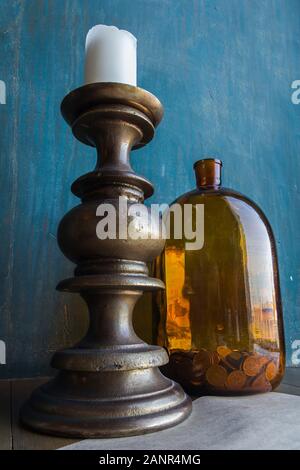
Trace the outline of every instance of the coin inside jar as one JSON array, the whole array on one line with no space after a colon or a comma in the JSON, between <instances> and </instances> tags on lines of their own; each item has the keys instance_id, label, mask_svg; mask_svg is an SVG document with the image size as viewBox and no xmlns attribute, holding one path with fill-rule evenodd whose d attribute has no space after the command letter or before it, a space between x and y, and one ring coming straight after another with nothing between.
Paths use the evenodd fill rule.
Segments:
<instances>
[{"instance_id":1,"label":"coin inside jar","mask_svg":"<svg viewBox=\"0 0 300 470\"><path fill-rule=\"evenodd\" d=\"M226 387L231 390L238 390L244 387L245 383L246 383L247 377L244 372L239 370L235 370L229 374L226 380Z\"/></svg>"},{"instance_id":2,"label":"coin inside jar","mask_svg":"<svg viewBox=\"0 0 300 470\"><path fill-rule=\"evenodd\" d=\"M206 371L212 364L211 359L211 355L208 350L202 349L194 356L193 360L194 366L195 367L199 367L204 368L202 369Z\"/></svg>"},{"instance_id":3,"label":"coin inside jar","mask_svg":"<svg viewBox=\"0 0 300 470\"><path fill-rule=\"evenodd\" d=\"M248 356L244 361L243 366L243 370L247 376L251 376L249 377L255 376L258 374L261 368L261 364L259 358L258 358L254 356Z\"/></svg>"},{"instance_id":4,"label":"coin inside jar","mask_svg":"<svg viewBox=\"0 0 300 470\"><path fill-rule=\"evenodd\" d=\"M218 351L213 351L211 356L211 360L212 364L218 364L220 362L220 358L217 352Z\"/></svg>"},{"instance_id":5,"label":"coin inside jar","mask_svg":"<svg viewBox=\"0 0 300 470\"><path fill-rule=\"evenodd\" d=\"M266 372L265 370L266 379L269 381L273 381L277 374L277 369L276 365L272 362L271 362L266 366Z\"/></svg>"},{"instance_id":6,"label":"coin inside jar","mask_svg":"<svg viewBox=\"0 0 300 470\"><path fill-rule=\"evenodd\" d=\"M251 388L255 391L266 392L271 390L272 388L272 387L268 381L266 379L265 374L261 373L263 374L258 375L253 381L251 385Z\"/></svg>"},{"instance_id":7,"label":"coin inside jar","mask_svg":"<svg viewBox=\"0 0 300 470\"><path fill-rule=\"evenodd\" d=\"M217 352L219 356L223 358L225 357L232 352L231 349L226 346L222 345L217 347Z\"/></svg>"},{"instance_id":8,"label":"coin inside jar","mask_svg":"<svg viewBox=\"0 0 300 470\"><path fill-rule=\"evenodd\" d=\"M259 361L261 365L262 366L263 366L268 363L269 360L266 356L262 355L259 357Z\"/></svg>"},{"instance_id":9,"label":"coin inside jar","mask_svg":"<svg viewBox=\"0 0 300 470\"><path fill-rule=\"evenodd\" d=\"M231 366L231 369L240 369L241 364L243 360L243 358L242 354L238 351L234 350L223 359L230 368Z\"/></svg>"},{"instance_id":10,"label":"coin inside jar","mask_svg":"<svg viewBox=\"0 0 300 470\"><path fill-rule=\"evenodd\" d=\"M225 384L227 377L227 373L224 367L223 367L219 365L214 365L210 367L209 368L206 373L206 378L209 384L217 388L221 388L225 386Z\"/></svg>"},{"instance_id":11,"label":"coin inside jar","mask_svg":"<svg viewBox=\"0 0 300 470\"><path fill-rule=\"evenodd\" d=\"M240 361L242 357L242 354L237 350L233 350L229 355L230 359L232 359L234 361Z\"/></svg>"}]
</instances>

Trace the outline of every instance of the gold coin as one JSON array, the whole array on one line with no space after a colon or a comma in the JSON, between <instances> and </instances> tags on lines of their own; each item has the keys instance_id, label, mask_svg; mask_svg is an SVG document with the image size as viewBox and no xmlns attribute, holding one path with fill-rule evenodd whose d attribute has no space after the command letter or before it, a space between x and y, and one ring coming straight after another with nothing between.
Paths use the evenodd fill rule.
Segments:
<instances>
[{"instance_id":1,"label":"gold coin","mask_svg":"<svg viewBox=\"0 0 300 470\"><path fill-rule=\"evenodd\" d=\"M217 348L217 352L220 357L223 358L225 357L232 352L231 349L226 346L221 345L223 346L218 346Z\"/></svg>"},{"instance_id":2,"label":"gold coin","mask_svg":"<svg viewBox=\"0 0 300 470\"><path fill-rule=\"evenodd\" d=\"M213 365L207 370L206 374L206 378L209 384L215 387L220 388L224 387L227 377L227 373L225 369L221 366L217 365Z\"/></svg>"},{"instance_id":3,"label":"gold coin","mask_svg":"<svg viewBox=\"0 0 300 470\"><path fill-rule=\"evenodd\" d=\"M247 378L247 377L244 372L239 370L235 370L229 374L226 381L226 385L228 389L233 390L239 390L243 388L246 382Z\"/></svg>"},{"instance_id":4,"label":"gold coin","mask_svg":"<svg viewBox=\"0 0 300 470\"><path fill-rule=\"evenodd\" d=\"M261 368L261 366L260 362L258 358L254 356L248 356L244 361L243 365L243 369L246 375L249 376L256 376L259 372Z\"/></svg>"},{"instance_id":5,"label":"gold coin","mask_svg":"<svg viewBox=\"0 0 300 470\"><path fill-rule=\"evenodd\" d=\"M270 381L274 380L277 374L277 369L276 365L272 362L270 362L266 367L265 375L268 381Z\"/></svg>"}]
</instances>

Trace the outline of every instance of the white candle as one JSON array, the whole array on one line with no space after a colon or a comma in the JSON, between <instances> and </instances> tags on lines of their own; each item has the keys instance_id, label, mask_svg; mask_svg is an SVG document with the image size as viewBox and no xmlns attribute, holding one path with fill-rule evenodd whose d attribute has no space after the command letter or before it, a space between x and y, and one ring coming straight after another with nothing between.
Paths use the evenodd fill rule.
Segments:
<instances>
[{"instance_id":1,"label":"white candle","mask_svg":"<svg viewBox=\"0 0 300 470\"><path fill-rule=\"evenodd\" d=\"M114 82L128 84L136 86L137 64L136 52L137 42L135 37L129 32L124 30L120 30L113 26L97 25L88 31L86 39L85 77L85 84L100 82Z\"/></svg>"}]
</instances>

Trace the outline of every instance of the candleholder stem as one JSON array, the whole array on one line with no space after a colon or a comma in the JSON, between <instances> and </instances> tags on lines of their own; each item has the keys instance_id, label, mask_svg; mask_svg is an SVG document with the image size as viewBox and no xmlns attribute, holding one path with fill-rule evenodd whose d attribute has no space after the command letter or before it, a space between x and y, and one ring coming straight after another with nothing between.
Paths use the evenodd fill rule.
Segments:
<instances>
[{"instance_id":1,"label":"candleholder stem","mask_svg":"<svg viewBox=\"0 0 300 470\"><path fill-rule=\"evenodd\" d=\"M72 192L83 201L63 217L58 230L58 243L64 254L77 265L73 277L60 282L57 288L63 291L80 293L88 306L90 317L88 332L80 342L72 348L59 351L52 358L52 366L59 370L58 375L48 383L36 390L21 411L21 419L24 424L38 431L57 435L83 437L115 437L145 433L175 425L187 417L191 410L191 401L178 384L163 376L158 368L168 362L168 355L162 347L146 345L135 333L132 324L132 310L143 291L164 288L162 281L148 276L147 263L155 258L163 249L164 241L158 236L159 228L154 225L134 226L135 234L145 234L140 239L132 235L126 239L122 237L99 239L97 235L97 225L100 219L97 210L100 205L108 202L115 208L117 220L123 215L119 205L121 199L126 202L126 216L132 204L141 203L154 192L151 183L144 178L135 174L131 167L129 158L131 149L139 148L151 140L163 113L162 105L151 93L133 86L109 83L87 85L71 92L62 102L62 114L71 127L75 137L84 143L97 147L98 158L95 170L81 177L72 184Z\"/></svg>"}]
</instances>

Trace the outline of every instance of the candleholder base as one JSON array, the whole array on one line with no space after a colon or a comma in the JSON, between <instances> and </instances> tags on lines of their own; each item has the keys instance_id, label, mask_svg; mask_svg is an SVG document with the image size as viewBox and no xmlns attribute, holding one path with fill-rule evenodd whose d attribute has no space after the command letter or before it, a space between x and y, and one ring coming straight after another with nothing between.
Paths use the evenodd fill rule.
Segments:
<instances>
[{"instance_id":1,"label":"candleholder base","mask_svg":"<svg viewBox=\"0 0 300 470\"><path fill-rule=\"evenodd\" d=\"M115 208L117 220L122 216L119 204L120 197L127 202L126 215L133 204L140 203L152 194L154 188L146 179L135 174L130 165L129 155L132 148L139 148L151 140L163 113L162 105L153 95L139 88L120 84L105 83L87 85L71 92L62 102L62 114L79 140L98 149L98 160L95 170L79 178L72 186L73 193L82 199L82 203L73 209L62 219L58 231L58 243L64 254L77 265L74 277L60 282L58 286L59 290L79 293L87 303L90 315L90 324L87 334L80 343L73 348L57 352L53 357L52 366L59 370L58 375L48 383L36 390L21 411L21 420L26 426L44 433L66 436L83 437L117 437L151 432L175 425L187 417L191 410L191 401L178 384L163 376L158 368L168 362L168 356L165 350L157 346L149 346L136 336L132 326L132 310L143 291L159 289L165 287L161 281L148 276L147 264L163 250L164 242L158 235L159 229L151 222L150 226L133 225L130 215L126 218L131 225L131 235L127 238L120 237L99 239L95 234L100 218L96 209L107 201ZM141 232L149 236L140 238Z\"/></svg>"},{"instance_id":2,"label":"candleholder base","mask_svg":"<svg viewBox=\"0 0 300 470\"><path fill-rule=\"evenodd\" d=\"M154 432L180 423L190 413L190 403L179 385L165 378L154 364L159 358L159 351L149 349L139 352L141 358L145 359L148 354L149 369L138 369L137 363L134 370L104 371L91 372L81 371L63 371L53 380L33 393L30 402L26 404L22 411L22 421L31 428L40 432L55 435L86 438L101 437L119 437ZM82 351L77 350L77 354L81 355Z\"/></svg>"}]
</instances>

